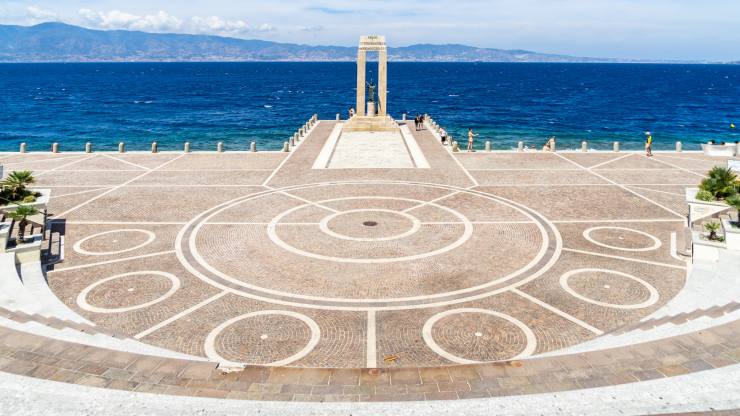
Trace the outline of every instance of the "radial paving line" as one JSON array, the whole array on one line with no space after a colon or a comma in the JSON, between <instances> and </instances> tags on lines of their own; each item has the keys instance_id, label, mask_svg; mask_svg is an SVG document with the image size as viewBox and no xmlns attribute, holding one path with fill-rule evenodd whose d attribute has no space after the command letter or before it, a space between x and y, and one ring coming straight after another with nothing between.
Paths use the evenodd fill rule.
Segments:
<instances>
[{"instance_id":1,"label":"radial paving line","mask_svg":"<svg viewBox=\"0 0 740 416\"><path fill-rule=\"evenodd\" d=\"M179 159L186 154L181 154L166 162L129 180L112 188L111 189L96 196L84 202L57 215L56 216L57 218L62 217L102 197L127 185L157 170Z\"/></svg>"},{"instance_id":2,"label":"radial paving line","mask_svg":"<svg viewBox=\"0 0 740 416\"><path fill-rule=\"evenodd\" d=\"M279 191L278 193L283 195L288 196L301 201L310 205L314 206L331 211L332 212L336 213L341 212L334 209L321 204L317 202L311 201L306 199L289 193L290 192L284 191Z\"/></svg>"},{"instance_id":3,"label":"radial paving line","mask_svg":"<svg viewBox=\"0 0 740 416\"><path fill-rule=\"evenodd\" d=\"M106 153L102 153L100 154L111 159L117 161L136 167L137 167L146 171L152 170L152 168L150 168L140 165L134 163L123 159L118 158Z\"/></svg>"},{"instance_id":4,"label":"radial paving line","mask_svg":"<svg viewBox=\"0 0 740 416\"><path fill-rule=\"evenodd\" d=\"M571 315L553 306L522 291L517 288L514 288L510 290L512 292L560 316L590 331L597 335L604 335L603 331Z\"/></svg>"},{"instance_id":5,"label":"radial paving line","mask_svg":"<svg viewBox=\"0 0 740 416\"><path fill-rule=\"evenodd\" d=\"M127 257L109 260L100 262L85 264L50 270L46 273L52 273L80 269L103 265L116 263L139 259L159 256L168 254L172 254L176 252L176 250L170 250L159 252L146 254L138 256Z\"/></svg>"},{"instance_id":6,"label":"radial paving line","mask_svg":"<svg viewBox=\"0 0 740 416\"><path fill-rule=\"evenodd\" d=\"M639 186L631 185L631 188L634 188L646 191L661 193L671 195L683 197L685 197L685 195L683 194L665 191L658 190L647 188L646 188Z\"/></svg>"},{"instance_id":7,"label":"radial paving line","mask_svg":"<svg viewBox=\"0 0 740 416\"><path fill-rule=\"evenodd\" d=\"M626 191L659 207L683 219L685 216L678 213L638 193L628 188L624 185L618 183L608 178L603 176L592 170L592 168L587 168L569 159L568 159L557 153L553 153L560 158L580 167L586 171L601 178L602 179L619 187Z\"/></svg>"},{"instance_id":8,"label":"radial paving line","mask_svg":"<svg viewBox=\"0 0 740 416\"><path fill-rule=\"evenodd\" d=\"M461 193L459 192L461 191L455 191L449 193L445 195L413 206L402 211L400 212L407 212L430 205L430 204L434 204L440 201L454 196Z\"/></svg>"},{"instance_id":9,"label":"radial paving line","mask_svg":"<svg viewBox=\"0 0 740 416\"><path fill-rule=\"evenodd\" d=\"M48 170L43 171L36 175L35 176L37 177L42 176L48 173L53 172L64 167L88 160L93 158L97 156L98 155L93 155L87 157L70 162Z\"/></svg>"},{"instance_id":10,"label":"radial paving line","mask_svg":"<svg viewBox=\"0 0 740 416\"><path fill-rule=\"evenodd\" d=\"M177 320L215 301L229 293L225 291L222 291L213 296L210 297L193 306L170 317L147 329L133 336L136 339L140 339L151 334Z\"/></svg>"},{"instance_id":11,"label":"radial paving line","mask_svg":"<svg viewBox=\"0 0 740 416\"><path fill-rule=\"evenodd\" d=\"M706 175L698 173L688 169L657 159L651 159L644 155L641 156L645 158L671 167L703 178L707 177L706 176Z\"/></svg>"},{"instance_id":12,"label":"radial paving line","mask_svg":"<svg viewBox=\"0 0 740 416\"><path fill-rule=\"evenodd\" d=\"M302 142L299 143L293 150L289 152L288 156L284 158L278 166L274 170L261 184L262 186L266 186L295 153L300 149L300 145L304 143L309 139L313 132L316 127L320 125L320 121L314 124L308 131Z\"/></svg>"},{"instance_id":13,"label":"radial paving line","mask_svg":"<svg viewBox=\"0 0 740 416\"><path fill-rule=\"evenodd\" d=\"M672 264L658 262L627 257L610 255L606 254L593 252L583 250L564 248L562 250L564 251L588 255L611 258L615 259L648 264L665 267L678 269L685 270L686 268L685 266L671 265Z\"/></svg>"},{"instance_id":14,"label":"radial paving line","mask_svg":"<svg viewBox=\"0 0 740 416\"><path fill-rule=\"evenodd\" d=\"M588 168L589 170L598 168L605 165L624 159L631 156L632 154L633 153L628 153L624 155L601 163L597 164ZM583 167L581 166L581 168L585 168Z\"/></svg>"},{"instance_id":15,"label":"radial paving line","mask_svg":"<svg viewBox=\"0 0 740 416\"><path fill-rule=\"evenodd\" d=\"M98 191L111 188L110 186L108 187L104 187L91 189L65 194L59 194L51 196L50 197L49 199L53 199L62 197L78 195L91 192Z\"/></svg>"}]
</instances>

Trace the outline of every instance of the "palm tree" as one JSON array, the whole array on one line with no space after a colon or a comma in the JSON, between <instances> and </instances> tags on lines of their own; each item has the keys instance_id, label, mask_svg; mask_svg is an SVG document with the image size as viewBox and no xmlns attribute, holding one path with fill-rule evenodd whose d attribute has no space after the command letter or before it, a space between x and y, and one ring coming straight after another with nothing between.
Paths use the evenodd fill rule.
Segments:
<instances>
[{"instance_id":1,"label":"palm tree","mask_svg":"<svg viewBox=\"0 0 740 416\"><path fill-rule=\"evenodd\" d=\"M716 234L720 227L720 224L716 222L711 222L704 225L705 229L710 233L708 237L709 240L716 240L717 238L717 234Z\"/></svg>"},{"instance_id":2,"label":"palm tree","mask_svg":"<svg viewBox=\"0 0 740 416\"><path fill-rule=\"evenodd\" d=\"M18 231L18 238L21 243L25 240L25 229L28 224L27 217L39 214L39 211L35 207L22 205L18 207L15 211L9 212L5 215L19 222L18 223L19 230Z\"/></svg>"},{"instance_id":3,"label":"palm tree","mask_svg":"<svg viewBox=\"0 0 740 416\"><path fill-rule=\"evenodd\" d=\"M2 187L6 189L9 193L9 199L14 201L22 199L25 195L27 186L36 182L31 171L26 170L24 171L15 171L10 173L2 183Z\"/></svg>"},{"instance_id":4,"label":"palm tree","mask_svg":"<svg viewBox=\"0 0 740 416\"><path fill-rule=\"evenodd\" d=\"M708 178L706 178L701 182L700 189L708 191L717 199L724 199L737 193L736 187L737 185L737 177L732 170L733 169L716 166L708 172Z\"/></svg>"},{"instance_id":5,"label":"palm tree","mask_svg":"<svg viewBox=\"0 0 740 416\"><path fill-rule=\"evenodd\" d=\"M738 210L738 216L737 220L739 224L740 222L740 194L736 194L732 196L731 196L726 199L726 203L731 206Z\"/></svg>"}]
</instances>

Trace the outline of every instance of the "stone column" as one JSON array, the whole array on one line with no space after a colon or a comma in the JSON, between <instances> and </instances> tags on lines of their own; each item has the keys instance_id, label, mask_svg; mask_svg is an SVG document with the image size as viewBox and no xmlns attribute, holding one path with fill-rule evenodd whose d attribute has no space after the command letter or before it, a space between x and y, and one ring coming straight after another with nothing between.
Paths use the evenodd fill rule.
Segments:
<instances>
[{"instance_id":1,"label":"stone column","mask_svg":"<svg viewBox=\"0 0 740 416\"><path fill-rule=\"evenodd\" d=\"M378 73L378 104L375 112L380 116L385 116L387 112L387 53L386 49L379 52Z\"/></svg>"},{"instance_id":2,"label":"stone column","mask_svg":"<svg viewBox=\"0 0 740 416\"><path fill-rule=\"evenodd\" d=\"M357 94L356 105L355 110L357 115L364 116L365 114L365 107L366 69L366 64L367 52L362 50L358 50L357 67Z\"/></svg>"}]
</instances>

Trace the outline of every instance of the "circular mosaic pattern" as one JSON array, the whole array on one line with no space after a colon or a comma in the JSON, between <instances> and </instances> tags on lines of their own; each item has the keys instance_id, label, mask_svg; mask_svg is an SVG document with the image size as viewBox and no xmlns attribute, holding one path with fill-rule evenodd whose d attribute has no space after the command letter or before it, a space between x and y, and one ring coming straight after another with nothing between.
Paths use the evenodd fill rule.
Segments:
<instances>
[{"instance_id":1,"label":"circular mosaic pattern","mask_svg":"<svg viewBox=\"0 0 740 416\"><path fill-rule=\"evenodd\" d=\"M592 243L606 248L624 251L640 252L656 250L661 247L662 243L658 238L650 234L637 230L622 227L606 226L594 227L588 229L583 232L583 236Z\"/></svg>"},{"instance_id":2,"label":"circular mosaic pattern","mask_svg":"<svg viewBox=\"0 0 740 416\"><path fill-rule=\"evenodd\" d=\"M569 293L575 297L584 301L601 306L622 309L636 309L645 308L655 304L659 299L659 293L652 285L637 277L618 271L593 268L595 269L580 269L571 271L562 275L560 279L561 286Z\"/></svg>"},{"instance_id":3,"label":"circular mosaic pattern","mask_svg":"<svg viewBox=\"0 0 740 416\"><path fill-rule=\"evenodd\" d=\"M190 221L179 233L176 244L178 258L188 270L203 280L216 286L280 304L325 309L405 309L462 302L470 296L496 293L535 278L552 266L560 255L561 239L555 227L537 212L508 200L490 194L440 185L401 183L361 183L367 190L367 194L350 183L316 184L268 191L232 200L207 211ZM486 221L472 221L463 212L487 212ZM475 270L463 279L449 279L450 275L466 269ZM442 200L459 194L465 202L447 205ZM484 253L466 261L457 251L461 253ZM249 221L256 215L260 220Z\"/></svg>"},{"instance_id":4,"label":"circular mosaic pattern","mask_svg":"<svg viewBox=\"0 0 740 416\"><path fill-rule=\"evenodd\" d=\"M227 321L212 330L207 337L205 343L205 352L210 359L229 365L256 364L274 366L284 366L304 357L313 350L320 338L320 330L316 322L305 315L290 311L274 310L266 310L241 315Z\"/></svg>"},{"instance_id":5,"label":"circular mosaic pattern","mask_svg":"<svg viewBox=\"0 0 740 416\"><path fill-rule=\"evenodd\" d=\"M381 209L356 209L328 215L318 224L321 231L335 238L354 241L386 241L404 238L417 232L421 226L421 222L415 217L403 212Z\"/></svg>"},{"instance_id":6,"label":"circular mosaic pattern","mask_svg":"<svg viewBox=\"0 0 740 416\"><path fill-rule=\"evenodd\" d=\"M76 300L79 307L90 312L101 313L120 313L145 308L160 302L172 296L179 288L181 284L179 279L170 273L155 271L138 271L111 276L100 280L90 285L81 291Z\"/></svg>"},{"instance_id":7,"label":"circular mosaic pattern","mask_svg":"<svg viewBox=\"0 0 740 416\"><path fill-rule=\"evenodd\" d=\"M425 324L422 331L424 340L431 349L441 356L453 362L463 364L472 364L481 362L505 360L529 356L535 351L537 344L536 337L531 329L520 321L508 315L491 310L474 308L463 308L441 312L431 317Z\"/></svg>"},{"instance_id":8,"label":"circular mosaic pattern","mask_svg":"<svg viewBox=\"0 0 740 416\"><path fill-rule=\"evenodd\" d=\"M149 244L157 238L154 233L148 230L138 229L118 229L98 233L88 236L80 240L73 246L73 250L81 254L92 256L98 256L120 254L136 250Z\"/></svg>"}]
</instances>

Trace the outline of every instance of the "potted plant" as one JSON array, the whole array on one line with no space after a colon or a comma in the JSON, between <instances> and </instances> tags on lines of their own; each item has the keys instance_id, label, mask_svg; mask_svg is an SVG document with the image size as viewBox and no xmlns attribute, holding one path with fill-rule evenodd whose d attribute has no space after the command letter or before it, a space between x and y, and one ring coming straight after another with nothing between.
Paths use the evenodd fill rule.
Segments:
<instances>
[{"instance_id":1,"label":"potted plant","mask_svg":"<svg viewBox=\"0 0 740 416\"><path fill-rule=\"evenodd\" d=\"M35 202L35 193L27 190L27 187L35 182L32 172L27 170L25 171L15 171L10 173L0 184L2 187L2 198L12 202Z\"/></svg>"},{"instance_id":2,"label":"potted plant","mask_svg":"<svg viewBox=\"0 0 740 416\"><path fill-rule=\"evenodd\" d=\"M705 223L704 227L709 233L708 237L707 235L708 240L713 241L718 241L721 239L717 236L717 232L720 228L720 224L716 222L711 222L706 224Z\"/></svg>"},{"instance_id":3,"label":"potted plant","mask_svg":"<svg viewBox=\"0 0 740 416\"><path fill-rule=\"evenodd\" d=\"M737 177L731 169L717 166L710 170L707 177L701 183L699 187L700 191L704 191L701 196L704 201L710 193L714 200L723 200L737 194L737 190L738 182ZM697 194L697 198L699 198L699 194Z\"/></svg>"},{"instance_id":4,"label":"potted plant","mask_svg":"<svg viewBox=\"0 0 740 416\"><path fill-rule=\"evenodd\" d=\"M27 206L19 206L16 210L12 212L8 212L6 215L14 220L18 221L18 239L21 243L25 241L25 230L28 224L28 217L39 214L39 211L35 207Z\"/></svg>"}]
</instances>

